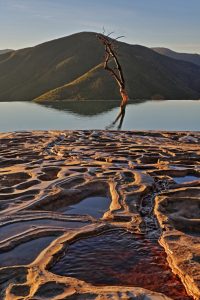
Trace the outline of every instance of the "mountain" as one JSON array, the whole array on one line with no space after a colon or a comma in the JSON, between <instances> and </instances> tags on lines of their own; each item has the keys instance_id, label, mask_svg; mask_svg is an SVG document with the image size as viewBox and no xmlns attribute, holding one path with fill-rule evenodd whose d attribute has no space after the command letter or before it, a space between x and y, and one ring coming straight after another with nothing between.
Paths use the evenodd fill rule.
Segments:
<instances>
[{"instance_id":1,"label":"mountain","mask_svg":"<svg viewBox=\"0 0 200 300\"><path fill-rule=\"evenodd\" d=\"M95 33L83 32L66 37L51 41L32 47L23 49L0 55L0 101L9 101L24 100L29 101L34 99L38 101L61 99L120 99L118 88L112 77L103 69L102 62L104 54L103 46L99 43ZM177 60L161 55L150 49L139 45L131 45L121 42L117 42L119 58L124 71L129 95L130 99L195 99L200 97L200 67L191 63Z\"/></svg>"},{"instance_id":2,"label":"mountain","mask_svg":"<svg viewBox=\"0 0 200 300\"><path fill-rule=\"evenodd\" d=\"M199 54L181 53L173 51L167 48L157 47L151 48L158 53L175 59L190 62L200 66L200 56Z\"/></svg>"},{"instance_id":3,"label":"mountain","mask_svg":"<svg viewBox=\"0 0 200 300\"><path fill-rule=\"evenodd\" d=\"M8 49L3 49L5 50L0 50L0 55L6 53L13 51L14 50Z\"/></svg>"}]
</instances>

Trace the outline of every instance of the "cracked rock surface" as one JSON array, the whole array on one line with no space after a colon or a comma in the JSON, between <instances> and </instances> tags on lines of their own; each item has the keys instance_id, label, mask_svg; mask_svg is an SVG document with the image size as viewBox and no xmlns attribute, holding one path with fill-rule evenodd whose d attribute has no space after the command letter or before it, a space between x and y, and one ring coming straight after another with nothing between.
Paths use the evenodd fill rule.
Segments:
<instances>
[{"instance_id":1,"label":"cracked rock surface","mask_svg":"<svg viewBox=\"0 0 200 300\"><path fill-rule=\"evenodd\" d=\"M96 131L44 131L0 133L0 299L12 300L25 299L39 300L44 299L60 300L65 299L116 299L165 300L170 299L179 300L200 299L200 132L134 132Z\"/></svg>"}]
</instances>

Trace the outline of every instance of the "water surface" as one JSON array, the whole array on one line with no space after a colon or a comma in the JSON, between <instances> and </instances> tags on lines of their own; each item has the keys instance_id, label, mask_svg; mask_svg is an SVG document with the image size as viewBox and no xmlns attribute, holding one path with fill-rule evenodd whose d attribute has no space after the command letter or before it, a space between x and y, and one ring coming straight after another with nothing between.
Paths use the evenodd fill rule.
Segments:
<instances>
[{"instance_id":1,"label":"water surface","mask_svg":"<svg viewBox=\"0 0 200 300\"><path fill-rule=\"evenodd\" d=\"M173 180L178 184L180 184L194 181L199 180L200 180L200 177L189 175L181 177L173 177Z\"/></svg>"},{"instance_id":2,"label":"water surface","mask_svg":"<svg viewBox=\"0 0 200 300\"><path fill-rule=\"evenodd\" d=\"M134 235L123 230L117 230L112 232L102 233L101 235L79 240L68 247L65 253L55 264L51 269L52 272L62 276L70 276L97 285L139 286L154 291L163 293L175 300L187 300L191 299L186 292L178 277L174 275L168 265L164 249L160 246L156 240L151 240L147 238Z\"/></svg>"},{"instance_id":3,"label":"water surface","mask_svg":"<svg viewBox=\"0 0 200 300\"><path fill-rule=\"evenodd\" d=\"M4 132L22 130L44 130L55 129L59 130L76 129L104 129L115 119L119 109L119 101L102 101L92 100L90 101L61 101L47 102L43 105L31 102L0 102L0 132ZM127 106L125 118L122 126L122 130L200 130L200 123L199 119L200 113L200 101L187 100L149 101L140 102L130 101Z\"/></svg>"},{"instance_id":4,"label":"water surface","mask_svg":"<svg viewBox=\"0 0 200 300\"><path fill-rule=\"evenodd\" d=\"M103 216L104 212L108 210L110 203L110 199L106 197L94 196L92 197L88 197L82 200L78 203L73 205L71 205L64 209L62 209L62 213L67 214L87 215L93 216L95 218L100 218Z\"/></svg>"},{"instance_id":5,"label":"water surface","mask_svg":"<svg viewBox=\"0 0 200 300\"><path fill-rule=\"evenodd\" d=\"M19 265L24 265L29 264L34 261L41 251L47 247L56 237L50 236L52 237L42 237L26 242L23 243L17 246L12 249L5 252L0 253L0 268L3 267Z\"/></svg>"}]
</instances>

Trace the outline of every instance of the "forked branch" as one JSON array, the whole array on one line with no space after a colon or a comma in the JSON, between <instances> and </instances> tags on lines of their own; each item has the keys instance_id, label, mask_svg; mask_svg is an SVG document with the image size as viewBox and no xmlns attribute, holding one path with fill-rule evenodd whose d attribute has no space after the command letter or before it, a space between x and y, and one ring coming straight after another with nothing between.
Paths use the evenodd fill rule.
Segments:
<instances>
[{"instance_id":1,"label":"forked branch","mask_svg":"<svg viewBox=\"0 0 200 300\"><path fill-rule=\"evenodd\" d=\"M97 34L97 36L100 41L104 46L105 52L104 65L104 69L108 71L114 78L118 84L120 93L122 98L120 106L121 110L119 114L113 123L113 125L121 118L120 124L122 125L122 122L125 114L125 110L128 100L128 96L127 92L125 88L125 81L124 76L115 48L115 41L123 36L120 36L115 39L111 39L110 37L111 33L106 36L103 34ZM114 62L114 67L110 64Z\"/></svg>"}]
</instances>

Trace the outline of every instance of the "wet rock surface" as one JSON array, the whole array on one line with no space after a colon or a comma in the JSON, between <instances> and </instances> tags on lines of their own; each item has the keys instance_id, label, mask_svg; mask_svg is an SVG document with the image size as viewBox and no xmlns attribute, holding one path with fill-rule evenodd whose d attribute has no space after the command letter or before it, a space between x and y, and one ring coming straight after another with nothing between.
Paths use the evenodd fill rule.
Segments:
<instances>
[{"instance_id":1,"label":"wet rock surface","mask_svg":"<svg viewBox=\"0 0 200 300\"><path fill-rule=\"evenodd\" d=\"M39 131L37 132L21 132L0 134L0 254L1 261L0 270L0 299L165 299L186 300L200 298L200 174L200 132L125 132L103 131Z\"/></svg>"}]
</instances>

